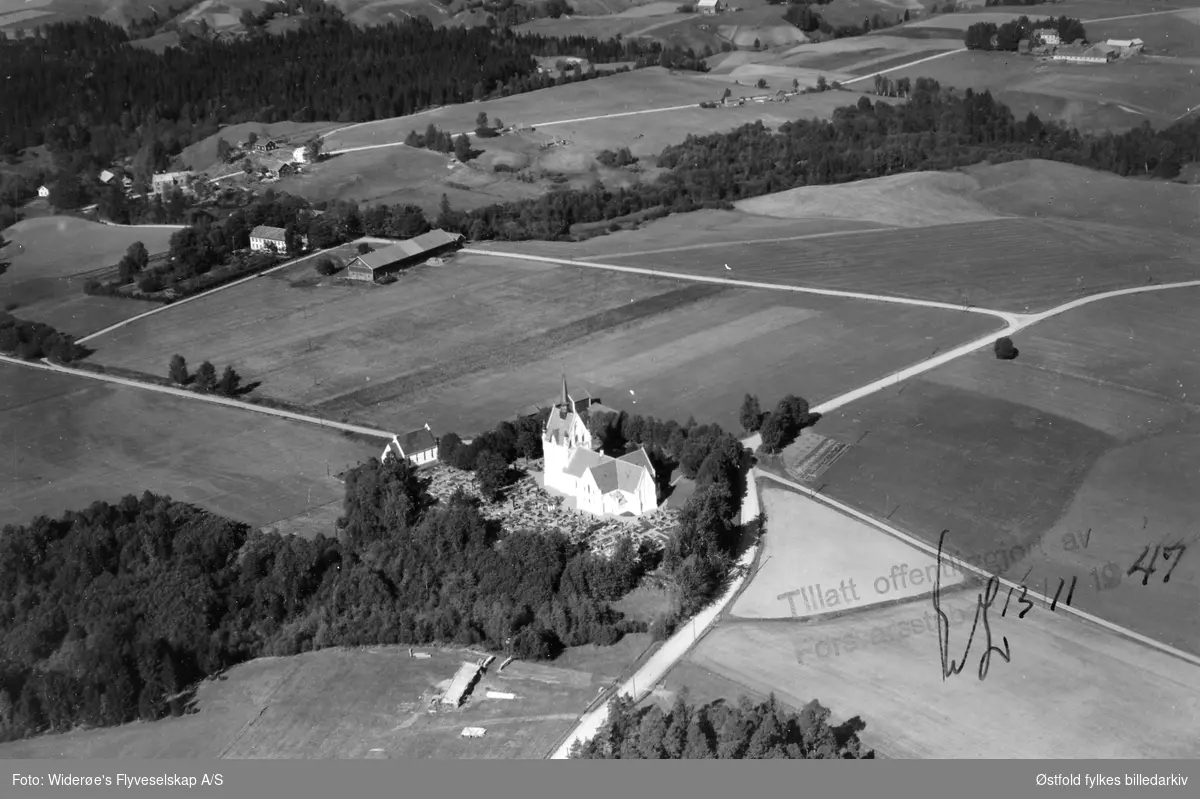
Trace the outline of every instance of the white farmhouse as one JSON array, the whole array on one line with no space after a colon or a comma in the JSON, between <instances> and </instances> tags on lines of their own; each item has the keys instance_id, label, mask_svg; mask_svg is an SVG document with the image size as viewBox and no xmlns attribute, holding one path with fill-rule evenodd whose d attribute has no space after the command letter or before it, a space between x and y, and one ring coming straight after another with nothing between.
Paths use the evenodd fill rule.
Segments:
<instances>
[{"instance_id":1,"label":"white farmhouse","mask_svg":"<svg viewBox=\"0 0 1200 799\"><path fill-rule=\"evenodd\" d=\"M405 458L414 465L418 466L438 461L439 440L433 435L428 423L423 428L407 433L402 436L394 436L381 455L380 461L385 462L390 457L396 457Z\"/></svg>"},{"instance_id":2,"label":"white farmhouse","mask_svg":"<svg viewBox=\"0 0 1200 799\"><path fill-rule=\"evenodd\" d=\"M50 195L50 189L43 185L38 188L37 193L40 198L48 198Z\"/></svg>"},{"instance_id":3,"label":"white farmhouse","mask_svg":"<svg viewBox=\"0 0 1200 799\"><path fill-rule=\"evenodd\" d=\"M725 4L720 0L699 0L696 6L696 10L701 14L710 15L720 14L724 10Z\"/></svg>"},{"instance_id":4,"label":"white farmhouse","mask_svg":"<svg viewBox=\"0 0 1200 799\"><path fill-rule=\"evenodd\" d=\"M625 515L640 516L655 510L658 505L658 491L654 468L643 447L616 459L596 450L585 420L568 393L566 379L564 375L560 401L551 411L543 433L545 486L573 497L579 510L598 515Z\"/></svg>"},{"instance_id":5,"label":"white farmhouse","mask_svg":"<svg viewBox=\"0 0 1200 799\"><path fill-rule=\"evenodd\" d=\"M250 247L252 251L269 252L274 252L281 255L295 254L289 252L286 240L286 233L284 228L268 226L257 226L250 232ZM307 236L300 235L301 246L307 246Z\"/></svg>"}]
</instances>

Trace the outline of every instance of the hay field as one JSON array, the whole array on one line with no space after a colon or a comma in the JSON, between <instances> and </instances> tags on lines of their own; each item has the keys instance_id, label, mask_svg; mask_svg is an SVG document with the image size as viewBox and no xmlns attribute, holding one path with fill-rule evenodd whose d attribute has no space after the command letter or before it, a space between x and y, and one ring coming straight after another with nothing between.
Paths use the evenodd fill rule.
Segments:
<instances>
[{"instance_id":1,"label":"hay field","mask_svg":"<svg viewBox=\"0 0 1200 799\"><path fill-rule=\"evenodd\" d=\"M155 307L155 303L86 296L83 292L84 274L115 266L131 244L140 240L151 254L167 251L172 228L146 227L134 228L98 224L71 217L50 216L23 220L4 231L5 237L13 242L4 248L1 259L11 264L0 276L0 307L16 304L12 312L22 318L44 322L74 335L81 336Z\"/></svg>"},{"instance_id":2,"label":"hay field","mask_svg":"<svg viewBox=\"0 0 1200 799\"><path fill-rule=\"evenodd\" d=\"M121 25L134 18L148 15L154 4L148 0L0 0L0 28L30 28L57 22L82 19L88 16L97 16Z\"/></svg>"},{"instance_id":3,"label":"hay field","mask_svg":"<svg viewBox=\"0 0 1200 799\"><path fill-rule=\"evenodd\" d=\"M259 527L342 497L343 487L330 475L379 453L376 444L357 441L336 432L236 409L70 376L51 374L13 365L0 365L0 438L7 456L0 461L0 524L29 522L37 513L55 516L98 500L114 501L150 489Z\"/></svg>"},{"instance_id":4,"label":"hay field","mask_svg":"<svg viewBox=\"0 0 1200 799\"><path fill-rule=\"evenodd\" d=\"M545 127L546 132L571 143L567 148L554 148L553 153L576 152L590 165L600 150L627 146L636 157L647 158L657 156L667 146L680 144L687 134L701 136L713 133L723 133L760 120L772 130L787 122L803 119L816 120L831 118L836 109L855 102L859 95L840 92L823 92L791 97L788 102L748 103L742 106L709 109L694 107L636 116L602 119ZM765 68L771 94L779 89L792 90L792 70ZM718 100L725 84L713 81L709 99ZM492 140L475 141L477 146L487 148Z\"/></svg>"},{"instance_id":5,"label":"hay field","mask_svg":"<svg viewBox=\"0 0 1200 799\"><path fill-rule=\"evenodd\" d=\"M1146 284L1149 275L1159 282L1200 278L1200 268L1179 256L1191 242L1162 233L1149 237L1139 230L1061 220L1001 219L992 221L853 233L836 237L791 241L733 244L728 246L631 256L609 255L614 263L705 276L732 277L761 282L860 291L1020 311L1040 311L1087 293ZM515 252L519 245L495 247Z\"/></svg>"},{"instance_id":6,"label":"hay field","mask_svg":"<svg viewBox=\"0 0 1200 799\"><path fill-rule=\"evenodd\" d=\"M833 711L835 723L859 714L868 725L861 735L865 744L890 758L1189 758L1199 757L1200 705L1193 690L1195 667L1038 606L1021 619L990 614L995 645L1008 636L1012 662L993 656L986 681L976 677L983 643L976 639L963 673L941 681L936 621L929 602L921 601L858 613L821 623L786 625L768 622L724 623L707 636L684 662L693 667L667 677L668 689L699 669L719 675L724 685L710 680L706 690L734 699L746 689L759 694L773 693L794 708L816 698ZM950 657L961 658L972 622L977 592L943 597L943 608L950 620Z\"/></svg>"},{"instance_id":7,"label":"hay field","mask_svg":"<svg viewBox=\"0 0 1200 799\"><path fill-rule=\"evenodd\" d=\"M911 599L928 594L934 584L925 577L936 575L936 559L866 524L765 479L761 484L761 495L766 517L765 547L759 559L759 568L729 610L732 617L755 619L810 619L831 614L865 610L875 605ZM946 588L962 583L965 574L956 570L943 572L942 585ZM901 565L912 580L891 580ZM805 593L788 597L797 590Z\"/></svg>"},{"instance_id":8,"label":"hay field","mask_svg":"<svg viewBox=\"0 0 1200 799\"><path fill-rule=\"evenodd\" d=\"M1037 325L1016 338L1021 352L1012 369L998 370L980 354L931 372L927 379L985 402L1001 397L1042 418L1068 418L1110 438L1109 446L1079 464L1085 471L1078 489L1059 498L1063 514L1046 525L1042 546L1010 570L1010 575L1032 569L1029 579L1039 583L1077 576L1081 584L1078 606L1184 649L1200 652L1200 619L1192 610L1200 601L1200 544L1195 529L1196 452L1200 446L1200 352L1194 344L1200 327L1192 310L1200 290L1182 289L1110 300L1081 308ZM1170 562L1162 562L1144 587L1140 575L1125 575L1147 545L1172 544L1180 539L1191 546L1166 584L1162 582ZM1032 480L1016 475L1012 491L1038 501L1044 489ZM1067 547L1066 537L1091 531L1088 547ZM961 445L969 449L977 438L960 430ZM923 435L930 435L932 423L927 422Z\"/></svg>"},{"instance_id":9,"label":"hay field","mask_svg":"<svg viewBox=\"0 0 1200 799\"><path fill-rule=\"evenodd\" d=\"M408 658L407 647L389 646L323 650L285 658L262 658L234 667L222 677L200 684L195 714L154 722L46 736L0 745L0 758L274 759L511 758L536 759L545 757L603 685L611 683L647 646L648 636L636 635L605 649L592 646L569 650L552 665L514 663L498 674L494 667L483 676L462 708L427 714L427 699L443 690L463 660L478 660L479 654L457 649L413 648L432 655L427 659ZM487 732L481 740L460 737L464 726L483 726ZM488 689L516 693L515 700L487 699Z\"/></svg>"},{"instance_id":10,"label":"hay field","mask_svg":"<svg viewBox=\"0 0 1200 799\"><path fill-rule=\"evenodd\" d=\"M389 147L341 154L315 165L306 166L302 174L281 179L273 185L279 190L314 200L352 199L361 203L416 204L435 214L442 195L446 195L454 207L461 210L541 195L546 187L521 182L512 178L454 162L447 156L426 150L400 145Z\"/></svg>"},{"instance_id":11,"label":"hay field","mask_svg":"<svg viewBox=\"0 0 1200 799\"><path fill-rule=\"evenodd\" d=\"M777 292L751 291L460 254L445 267L416 268L391 286L291 287L287 269L228 294L197 301L130 325L94 341L96 362L159 372L174 351L233 365L251 379L264 381L260 393L319 408L326 413L397 429L423 425L470 435L513 415L517 408L549 397L565 369L574 383L629 411L685 420L690 413L735 430L737 409L745 391L776 397L793 390L815 402L850 389L923 358L933 348L963 341L994 328L990 319L917 308L885 307Z\"/></svg>"},{"instance_id":12,"label":"hay field","mask_svg":"<svg viewBox=\"0 0 1200 799\"><path fill-rule=\"evenodd\" d=\"M815 218L856 219L901 227L916 227L951 223L996 220L1000 215L970 198L969 194L978 187L978 183L967 175L953 173L915 172L832 186L807 186L735 202L738 210L752 214L785 218Z\"/></svg>"},{"instance_id":13,"label":"hay field","mask_svg":"<svg viewBox=\"0 0 1200 799\"><path fill-rule=\"evenodd\" d=\"M1194 66L1186 63L1136 58L1102 65L1074 64L1044 61L1014 54L966 51L890 73L891 78L933 78L946 88L990 90L996 99L1008 106L1019 120L1032 111L1045 120L1060 121L1085 131L1100 132L1109 129L1120 132L1148 121L1156 127L1165 126L1196 103Z\"/></svg>"},{"instance_id":14,"label":"hay field","mask_svg":"<svg viewBox=\"0 0 1200 799\"><path fill-rule=\"evenodd\" d=\"M454 133L474 129L478 112L486 112L492 122L500 118L506 125L539 123L691 104L719 97L721 87L698 75L672 74L662 67L652 67L573 84L568 84L503 98L440 108L411 115L350 126L330 135L325 141L326 149L331 151L345 148L402 141L412 129L422 133L429 123ZM734 96L749 96L757 92L751 87L743 87L742 93L734 91ZM638 117L629 117L630 127L638 125Z\"/></svg>"}]
</instances>

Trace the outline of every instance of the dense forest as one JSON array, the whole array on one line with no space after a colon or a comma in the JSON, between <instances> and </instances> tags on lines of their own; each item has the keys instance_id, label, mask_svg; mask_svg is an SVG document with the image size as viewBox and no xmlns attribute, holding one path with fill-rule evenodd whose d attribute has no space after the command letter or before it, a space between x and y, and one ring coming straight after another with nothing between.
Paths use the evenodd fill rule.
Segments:
<instances>
[{"instance_id":1,"label":"dense forest","mask_svg":"<svg viewBox=\"0 0 1200 799\"><path fill-rule=\"evenodd\" d=\"M786 711L772 694L766 701L755 704L743 696L736 705L719 700L703 705L689 704L686 692L679 692L670 711L665 713L656 705L639 709L627 697L619 696L610 703L608 719L595 737L586 742L577 742L571 752L572 759L874 759L874 751L864 748L858 735L867 725L857 716L836 727L829 723L831 712L815 700L798 713Z\"/></svg>"},{"instance_id":2,"label":"dense forest","mask_svg":"<svg viewBox=\"0 0 1200 799\"><path fill-rule=\"evenodd\" d=\"M338 538L304 538L261 533L198 508L148 493L51 519L41 516L26 526L6 526L0 534L0 739L69 729L77 725L108 725L184 712L188 686L233 664L261 655L286 655L327 646L445 642L483 646L527 659L553 658L565 645L609 644L646 625L623 620L608 604L633 588L645 567L627 537L607 560L557 534L502 533L482 516L477 503L460 493L439 504L429 498L425 482L410 465L390 459L385 465L373 460L347 473L344 517Z\"/></svg>"},{"instance_id":3,"label":"dense forest","mask_svg":"<svg viewBox=\"0 0 1200 799\"><path fill-rule=\"evenodd\" d=\"M539 198L494 205L465 212L442 210L437 226L456 229L473 240L566 239L573 225L611 220L650 210L675 212L730 207L732 201L806 185L835 184L905 172L951 169L984 161L999 162L1032 158L1061 161L1120 174L1174 178L1183 164L1200 159L1200 120L1193 119L1156 131L1148 123L1122 134L1087 134L1055 122L1044 122L1032 113L1019 120L988 92L947 90L931 79L916 79L907 102L895 105L861 96L856 104L837 109L831 120L799 120L783 124L774 133L758 121L729 132L689 137L681 144L665 148L657 163L670 170L652 182L613 191L599 186L577 190L557 190Z\"/></svg>"},{"instance_id":4,"label":"dense forest","mask_svg":"<svg viewBox=\"0 0 1200 799\"><path fill-rule=\"evenodd\" d=\"M44 142L52 152L87 153L95 163L107 165L115 158L142 151L144 161L156 141L170 154L217 131L220 125L252 120L260 122L329 120L349 123L409 114L427 108L540 88L534 56L578 55L594 63L620 61L688 60L657 43L516 34L506 29L438 27L421 18L399 24L360 28L345 20L337 10L328 6L322 15L305 15L299 28L284 33L215 40L196 38L160 53L129 46L128 31L99 19L47 25L19 38L0 40L0 65L8 79L0 84L0 153L12 154ZM74 102L63 105L61 88L75 86Z\"/></svg>"},{"instance_id":5,"label":"dense forest","mask_svg":"<svg viewBox=\"0 0 1200 799\"><path fill-rule=\"evenodd\" d=\"M963 36L966 49L992 51L1017 51L1020 40L1029 38L1033 30L1040 28L1050 28L1056 31L1063 42L1071 43L1086 38L1086 32L1080 20L1065 16L1032 20L1026 16L1022 16L1017 19L998 25L993 22L981 22L970 25Z\"/></svg>"}]
</instances>

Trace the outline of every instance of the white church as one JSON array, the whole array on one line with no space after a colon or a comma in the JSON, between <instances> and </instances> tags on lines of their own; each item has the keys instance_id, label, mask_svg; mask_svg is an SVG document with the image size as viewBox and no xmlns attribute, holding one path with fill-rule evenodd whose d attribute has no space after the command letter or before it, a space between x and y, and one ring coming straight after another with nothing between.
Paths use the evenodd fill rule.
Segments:
<instances>
[{"instance_id":1,"label":"white church","mask_svg":"<svg viewBox=\"0 0 1200 799\"><path fill-rule=\"evenodd\" d=\"M566 379L564 375L560 401L552 408L543 433L545 486L573 497L579 510L599 515L629 515L640 516L655 510L658 505L658 491L654 469L644 447L616 458L597 451L585 420L568 393Z\"/></svg>"}]
</instances>

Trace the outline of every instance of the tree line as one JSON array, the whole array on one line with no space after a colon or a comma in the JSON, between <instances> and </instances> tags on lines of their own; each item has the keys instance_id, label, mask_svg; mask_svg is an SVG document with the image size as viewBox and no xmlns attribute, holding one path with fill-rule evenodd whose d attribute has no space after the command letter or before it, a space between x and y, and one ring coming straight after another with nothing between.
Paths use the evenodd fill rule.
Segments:
<instances>
[{"instance_id":1,"label":"tree line","mask_svg":"<svg viewBox=\"0 0 1200 799\"><path fill-rule=\"evenodd\" d=\"M360 29L329 5L320 15L305 14L299 28L274 35L215 40L193 39L184 47L171 47L160 53L129 45L130 33L99 18L45 25L17 38L0 39L0 66L8 77L0 87L0 152L14 155L28 147L45 144L52 153L66 155L60 168L78 172L105 168L118 158L138 154L145 170L162 169L162 159L177 155L184 146L219 132L219 126L252 120L262 122L327 120L350 123L404 115L428 108L532 90L547 85L538 74L535 56L575 55L597 63L654 57L673 50L655 42L604 40L577 36L560 39L484 27L435 27L423 18ZM59 101L61 86L75 86L77 102L65 106Z\"/></svg>"},{"instance_id":2,"label":"tree line","mask_svg":"<svg viewBox=\"0 0 1200 799\"><path fill-rule=\"evenodd\" d=\"M286 655L333 646L447 643L482 646L526 659L550 659L566 646L612 643L646 625L625 620L608 605L633 588L644 569L641 555L626 536L609 559L594 554L559 533L503 533L482 515L477 503L460 493L440 503L428 497L426 481L406 462L389 459L384 465L372 459L347 473L343 515L336 538L319 535L313 540L250 530L247 526L150 492L51 518L41 516L24 526L7 525L0 534L0 740L83 726L104 726L186 712L195 682L235 664L262 655Z\"/></svg>"},{"instance_id":3,"label":"tree line","mask_svg":"<svg viewBox=\"0 0 1200 799\"><path fill-rule=\"evenodd\" d=\"M242 393L242 378L231 365L227 365L219 378L213 364L206 359L193 375L189 372L186 360L182 355L176 354L171 359L168 366L168 378L175 384L182 387L190 387L199 393L206 394L213 393L230 398L237 397Z\"/></svg>"},{"instance_id":4,"label":"tree line","mask_svg":"<svg viewBox=\"0 0 1200 799\"><path fill-rule=\"evenodd\" d=\"M572 759L874 759L874 752L863 745L858 736L867 725L857 716L838 726L830 724L831 711L815 699L799 712L790 712L778 702L773 693L764 701L756 703L743 696L735 703L718 700L703 705L690 703L686 691L680 691L669 711L665 712L657 705L639 708L623 694L611 700L607 721L591 740L575 742L570 755Z\"/></svg>"},{"instance_id":5,"label":"tree line","mask_svg":"<svg viewBox=\"0 0 1200 799\"><path fill-rule=\"evenodd\" d=\"M856 104L836 109L831 120L795 120L772 131L758 121L729 132L687 137L683 143L665 148L657 162L668 171L652 181L613 190L602 187L557 190L541 197L459 211L443 207L437 226L458 231L473 240L569 240L573 225L608 221L651 210L675 213L704 208L729 208L732 201L807 185L826 185L913 171L951 169L984 161L999 162L1035 158L1066 162L1119 174L1174 178L1184 164L1200 159L1200 120L1186 120L1159 131L1146 124L1121 134L1086 134L1058 122L1045 122L1032 113L1019 120L989 92L945 90L935 81L921 77L913 83L908 103L894 105L860 96Z\"/></svg>"},{"instance_id":6,"label":"tree line","mask_svg":"<svg viewBox=\"0 0 1200 799\"><path fill-rule=\"evenodd\" d=\"M773 412L763 412L757 395L746 394L739 415L740 422L748 434L758 433L761 438L761 450L767 454L777 454L793 443L803 429L814 425L820 420L820 414L811 412L808 401L794 395L787 395L780 400Z\"/></svg>"},{"instance_id":7,"label":"tree line","mask_svg":"<svg viewBox=\"0 0 1200 799\"><path fill-rule=\"evenodd\" d=\"M1073 42L1077 40L1086 40L1086 32L1081 21L1065 16L1030 20L1026 15L999 25L993 22L981 22L970 25L963 36L966 49L990 51L1017 51L1021 40L1029 38L1034 29L1049 28L1057 32L1062 42Z\"/></svg>"},{"instance_id":8,"label":"tree line","mask_svg":"<svg viewBox=\"0 0 1200 799\"><path fill-rule=\"evenodd\" d=\"M61 363L68 363L82 359L91 353L89 349L76 343L73 336L59 331L55 328L43 322L19 319L6 311L0 311L0 352L26 360L38 360L44 358Z\"/></svg>"}]
</instances>

